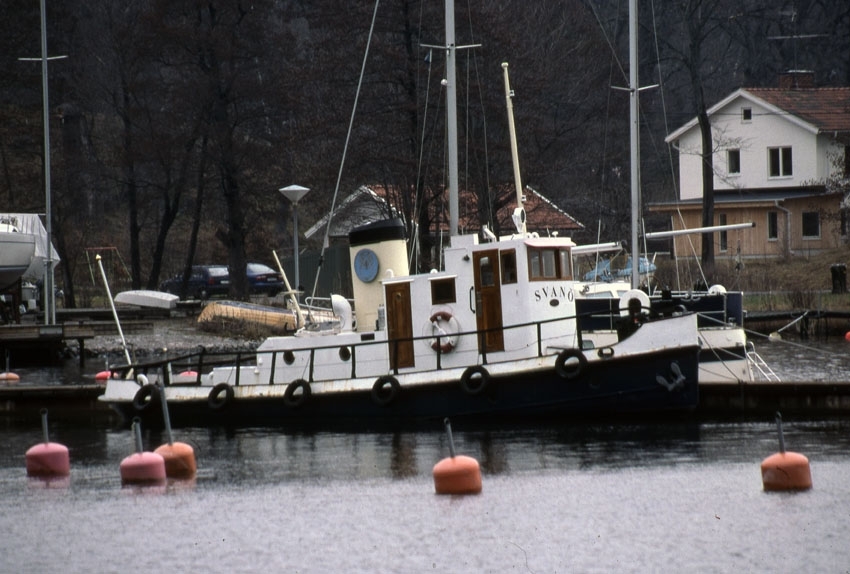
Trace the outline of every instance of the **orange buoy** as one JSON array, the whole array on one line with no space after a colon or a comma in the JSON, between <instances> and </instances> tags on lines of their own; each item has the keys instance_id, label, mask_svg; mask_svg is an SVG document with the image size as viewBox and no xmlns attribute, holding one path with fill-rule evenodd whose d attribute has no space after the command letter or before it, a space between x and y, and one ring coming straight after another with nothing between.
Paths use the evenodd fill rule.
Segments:
<instances>
[{"instance_id":1,"label":"orange buoy","mask_svg":"<svg viewBox=\"0 0 850 574\"><path fill-rule=\"evenodd\" d=\"M153 451L164 459L165 470L167 478L182 479L190 479L194 477L197 471L197 467L193 449L190 445L180 442L175 442L162 445Z\"/></svg>"},{"instance_id":2,"label":"orange buoy","mask_svg":"<svg viewBox=\"0 0 850 574\"><path fill-rule=\"evenodd\" d=\"M443 459L435 465L433 471L435 490L437 494L476 494L482 491L482 480L478 461L471 457L460 455Z\"/></svg>"},{"instance_id":3,"label":"orange buoy","mask_svg":"<svg viewBox=\"0 0 850 574\"><path fill-rule=\"evenodd\" d=\"M44 442L28 449L25 456L27 475L35 477L56 477L69 476L70 470L69 449L62 444L49 442L47 424L47 409L41 409Z\"/></svg>"},{"instance_id":4,"label":"orange buoy","mask_svg":"<svg viewBox=\"0 0 850 574\"><path fill-rule=\"evenodd\" d=\"M793 452L780 452L767 457L761 464L761 468L764 490L769 491L800 490L810 489L812 485L812 480L809 462L806 456Z\"/></svg>"},{"instance_id":5,"label":"orange buoy","mask_svg":"<svg viewBox=\"0 0 850 574\"><path fill-rule=\"evenodd\" d=\"M0 373L0 383L9 383L7 384L17 383L20 379L19 375L10 371L10 353L7 348L5 355L5 372Z\"/></svg>"},{"instance_id":6,"label":"orange buoy","mask_svg":"<svg viewBox=\"0 0 850 574\"><path fill-rule=\"evenodd\" d=\"M120 465L120 473L123 485L131 484L142 485L160 485L165 484L166 480L165 462L163 457L159 454L151 452L143 452L140 426L138 420L133 420L133 428L136 438L137 452L123 459Z\"/></svg>"},{"instance_id":7,"label":"orange buoy","mask_svg":"<svg viewBox=\"0 0 850 574\"><path fill-rule=\"evenodd\" d=\"M474 458L462 455L456 456L453 441L449 419L445 419L444 422L448 436L449 446L451 456L440 461L434 466L433 471L435 490L437 494L479 494L482 489L482 483L479 463Z\"/></svg>"},{"instance_id":8,"label":"orange buoy","mask_svg":"<svg viewBox=\"0 0 850 574\"><path fill-rule=\"evenodd\" d=\"M780 444L780 452L767 457L761 464L761 469L764 491L808 490L812 487L811 471L808 458L800 453L786 452L782 427L781 414L777 413L776 418Z\"/></svg>"},{"instance_id":9,"label":"orange buoy","mask_svg":"<svg viewBox=\"0 0 850 574\"><path fill-rule=\"evenodd\" d=\"M163 413L163 419L168 443L160 446L154 452L162 456L165 462L166 474L168 478L179 479L192 479L196 475L197 467L194 452L192 447L186 443L176 442L173 439L169 413L164 386L158 386Z\"/></svg>"}]
</instances>

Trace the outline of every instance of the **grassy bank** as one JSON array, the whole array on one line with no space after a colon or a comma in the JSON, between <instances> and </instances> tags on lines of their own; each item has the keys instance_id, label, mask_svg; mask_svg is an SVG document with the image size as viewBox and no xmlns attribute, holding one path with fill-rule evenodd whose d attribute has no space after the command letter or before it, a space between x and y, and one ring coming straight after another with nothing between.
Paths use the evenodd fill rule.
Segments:
<instances>
[{"instance_id":1,"label":"grassy bank","mask_svg":"<svg viewBox=\"0 0 850 574\"><path fill-rule=\"evenodd\" d=\"M745 306L750 311L775 311L800 309L850 311L850 293L834 294L831 269L833 264L844 264L850 267L850 247L812 255L794 255L777 259L746 259L737 267L735 260L718 260L713 273L705 279L709 285L720 284L731 290L742 290L745 294ZM688 289L702 279L699 267L693 260L672 261L668 258L659 257L655 260L657 266L656 279L660 285L666 285L676 289Z\"/></svg>"}]
</instances>

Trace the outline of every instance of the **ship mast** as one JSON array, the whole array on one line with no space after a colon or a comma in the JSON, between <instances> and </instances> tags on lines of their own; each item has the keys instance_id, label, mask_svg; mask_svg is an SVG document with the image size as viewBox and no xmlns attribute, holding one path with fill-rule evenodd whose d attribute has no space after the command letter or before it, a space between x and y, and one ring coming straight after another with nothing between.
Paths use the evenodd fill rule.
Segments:
<instances>
[{"instance_id":1,"label":"ship mast","mask_svg":"<svg viewBox=\"0 0 850 574\"><path fill-rule=\"evenodd\" d=\"M629 68L630 120L631 203L631 256L632 262L631 287L635 289L639 287L639 281L640 251L638 241L639 214L641 207L640 202L639 129L639 94L638 71L638 50L637 27L638 23L637 0L629 0Z\"/></svg>"},{"instance_id":2,"label":"ship mast","mask_svg":"<svg viewBox=\"0 0 850 574\"><path fill-rule=\"evenodd\" d=\"M457 106L456 99L456 56L454 10L454 0L445 0L445 25L447 60L446 92L447 96L447 120L449 175L449 200L450 236L458 235L458 213L459 209L458 190L459 181L458 170Z\"/></svg>"},{"instance_id":3,"label":"ship mast","mask_svg":"<svg viewBox=\"0 0 850 574\"><path fill-rule=\"evenodd\" d=\"M523 206L522 194L523 190L520 173L517 146L517 142L512 103L513 92L510 87L508 68L508 63L503 61L502 66L503 70L506 102L508 118L510 141L516 192L516 207L513 214L513 221L518 233L522 234L526 234L526 215Z\"/></svg>"}]
</instances>

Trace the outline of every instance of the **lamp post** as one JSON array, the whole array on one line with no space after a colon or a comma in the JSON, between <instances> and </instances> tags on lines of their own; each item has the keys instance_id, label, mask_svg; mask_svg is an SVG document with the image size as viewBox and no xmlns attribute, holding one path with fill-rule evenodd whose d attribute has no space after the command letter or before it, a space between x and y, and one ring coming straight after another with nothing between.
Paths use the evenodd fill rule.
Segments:
<instances>
[{"instance_id":1,"label":"lamp post","mask_svg":"<svg viewBox=\"0 0 850 574\"><path fill-rule=\"evenodd\" d=\"M308 193L309 189L298 185L291 185L278 190L292 203L293 209L293 235L294 271L295 287L296 293L300 288L299 263L298 226L297 206L299 201ZM300 299L297 293L295 299Z\"/></svg>"}]
</instances>

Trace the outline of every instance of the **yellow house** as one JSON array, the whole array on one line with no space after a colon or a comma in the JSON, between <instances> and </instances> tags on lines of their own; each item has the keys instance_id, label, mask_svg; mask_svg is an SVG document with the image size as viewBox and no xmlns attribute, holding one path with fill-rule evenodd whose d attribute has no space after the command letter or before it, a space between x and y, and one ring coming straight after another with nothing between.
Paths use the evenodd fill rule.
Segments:
<instances>
[{"instance_id":1,"label":"yellow house","mask_svg":"<svg viewBox=\"0 0 850 574\"><path fill-rule=\"evenodd\" d=\"M773 257L817 252L841 246L847 240L846 203L850 157L850 88L815 88L811 72L792 72L782 76L779 88L740 88L707 111L712 125L714 184L714 226L753 222L755 227L713 233L716 257ZM649 206L651 212L670 214L671 230L691 229L702 226L702 173L700 129L694 118L665 139L679 151L679 200L671 203L656 203ZM691 254L691 244L700 252L702 235L676 236L673 249L678 254Z\"/></svg>"}]
</instances>

